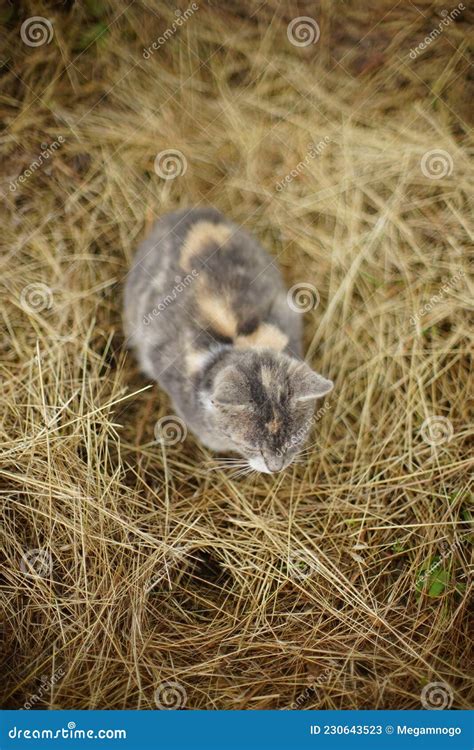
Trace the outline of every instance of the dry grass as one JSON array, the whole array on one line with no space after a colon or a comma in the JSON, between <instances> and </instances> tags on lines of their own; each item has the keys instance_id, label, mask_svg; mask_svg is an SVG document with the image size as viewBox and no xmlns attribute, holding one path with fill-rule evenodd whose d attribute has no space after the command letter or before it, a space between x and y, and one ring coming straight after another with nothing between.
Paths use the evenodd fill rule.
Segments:
<instances>
[{"instance_id":1,"label":"dry grass","mask_svg":"<svg viewBox=\"0 0 474 750\"><path fill-rule=\"evenodd\" d=\"M420 690L433 681L446 683L455 707L469 707L469 593L472 439L468 395L472 382L472 279L469 275L468 51L466 11L414 60L408 54L441 20L442 2L347 4L321 2L320 9L300 3L203 5L148 61L141 54L172 22L174 10L151 2L41 4L38 0L10 12L1 102L3 175L2 264L1 518L2 706L20 707L35 694L37 708L155 708L154 690L166 680L177 681L187 694L186 708L228 709L311 708L421 708ZM337 384L315 429L309 460L280 476L235 480L213 466L212 457L190 437L173 447L154 444L154 421L171 411L165 396L143 378L123 345L120 290L135 249L153 217L177 207L213 204L256 234L279 260L289 284L301 281L317 286L322 303L305 317L308 360ZM306 14L319 18L322 36L317 44L297 48L287 41L287 21ZM32 14L53 20L54 36L50 43L31 48L20 40L19 25ZM187 160L187 173L172 180L159 179L153 167L157 152L179 148ZM420 169L425 152L435 149L448 153L446 176L433 180ZM8 187L38 156L41 146L65 138L49 159L14 189ZM421 428L429 417L443 417L441 437ZM306 164L281 191L275 185L302 161ZM308 159L309 144L327 138L319 155ZM38 549L50 565L38 566L29 551ZM433 566L425 586L419 576L427 565Z\"/></svg>"}]
</instances>

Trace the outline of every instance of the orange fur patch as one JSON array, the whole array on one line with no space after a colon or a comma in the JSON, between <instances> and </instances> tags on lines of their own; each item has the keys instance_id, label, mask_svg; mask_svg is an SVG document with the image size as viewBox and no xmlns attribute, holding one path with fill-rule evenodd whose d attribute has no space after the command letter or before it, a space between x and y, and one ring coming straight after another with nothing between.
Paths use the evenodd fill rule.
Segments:
<instances>
[{"instance_id":1,"label":"orange fur patch","mask_svg":"<svg viewBox=\"0 0 474 750\"><path fill-rule=\"evenodd\" d=\"M271 434L275 434L280 430L281 424L280 420L279 420L275 417L274 419L266 424L266 428Z\"/></svg>"},{"instance_id":2,"label":"orange fur patch","mask_svg":"<svg viewBox=\"0 0 474 750\"><path fill-rule=\"evenodd\" d=\"M188 375L191 376L200 371L202 368L208 356L208 352L200 350L194 350L189 348L185 358L186 366Z\"/></svg>"},{"instance_id":3,"label":"orange fur patch","mask_svg":"<svg viewBox=\"0 0 474 750\"><path fill-rule=\"evenodd\" d=\"M238 323L237 317L232 309L229 299L224 295L215 293L201 287L198 299L199 311L204 319L215 332L223 336L234 339L237 333Z\"/></svg>"},{"instance_id":4,"label":"orange fur patch","mask_svg":"<svg viewBox=\"0 0 474 750\"><path fill-rule=\"evenodd\" d=\"M278 327L271 324L263 323L252 333L246 336L242 335L237 337L235 345L240 348L268 348L277 351L281 351L287 346L289 339Z\"/></svg>"},{"instance_id":5,"label":"orange fur patch","mask_svg":"<svg viewBox=\"0 0 474 750\"><path fill-rule=\"evenodd\" d=\"M211 244L215 244L221 246L229 239L232 234L232 229L228 226L222 223L216 224L206 221L200 221L195 224L189 231L186 237L181 250L180 263L181 268L188 272L192 270L192 259L200 255Z\"/></svg>"}]
</instances>

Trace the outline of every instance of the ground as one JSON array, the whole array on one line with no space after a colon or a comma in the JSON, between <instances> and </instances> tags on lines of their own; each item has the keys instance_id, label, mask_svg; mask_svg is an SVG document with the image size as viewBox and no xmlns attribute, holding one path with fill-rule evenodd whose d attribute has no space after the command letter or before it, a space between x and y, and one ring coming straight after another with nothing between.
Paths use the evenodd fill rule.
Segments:
<instances>
[{"instance_id":1,"label":"ground","mask_svg":"<svg viewBox=\"0 0 474 750\"><path fill-rule=\"evenodd\" d=\"M284 709L467 707L471 705L469 615L472 497L472 314L473 282L469 258L470 110L468 27L473 12L439 2L297 3L203 2L174 8L170 3L88 1L81 4L27 2L4 7L2 88L1 425L1 704L6 707ZM278 261L289 286L303 285L306 359L336 385L318 412L305 460L279 476L232 477L190 434L156 442L156 422L173 414L166 396L140 372L124 344L121 316L122 285L138 243L156 216L180 207L212 204L257 236Z\"/></svg>"}]
</instances>

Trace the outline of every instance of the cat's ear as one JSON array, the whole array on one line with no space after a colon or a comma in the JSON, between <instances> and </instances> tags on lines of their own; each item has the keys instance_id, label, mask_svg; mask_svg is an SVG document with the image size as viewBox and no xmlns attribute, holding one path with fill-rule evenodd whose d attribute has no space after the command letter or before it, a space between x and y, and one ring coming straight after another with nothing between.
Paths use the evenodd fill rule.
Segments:
<instances>
[{"instance_id":1,"label":"cat's ear","mask_svg":"<svg viewBox=\"0 0 474 750\"><path fill-rule=\"evenodd\" d=\"M241 410L249 407L248 389L244 379L234 367L226 367L217 376L210 398L211 405L216 408L223 408L231 410Z\"/></svg>"},{"instance_id":2,"label":"cat's ear","mask_svg":"<svg viewBox=\"0 0 474 750\"><path fill-rule=\"evenodd\" d=\"M300 369L295 374L295 399L301 402L314 400L322 397L332 391L334 385L332 381L325 378L305 365L304 368Z\"/></svg>"}]
</instances>

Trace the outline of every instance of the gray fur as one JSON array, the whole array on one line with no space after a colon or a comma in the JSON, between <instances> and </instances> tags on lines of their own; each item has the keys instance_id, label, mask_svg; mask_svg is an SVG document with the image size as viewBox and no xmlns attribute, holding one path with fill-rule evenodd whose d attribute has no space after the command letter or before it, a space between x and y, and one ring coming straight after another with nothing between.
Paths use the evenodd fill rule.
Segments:
<instances>
[{"instance_id":1,"label":"gray fur","mask_svg":"<svg viewBox=\"0 0 474 750\"><path fill-rule=\"evenodd\" d=\"M149 237L140 245L126 282L124 312L127 340L135 351L142 370L158 382L170 396L178 414L207 447L217 451L237 451L257 470L268 472L279 471L291 462L309 431L315 400L332 390L332 383L313 372L301 359L301 314L288 307L286 290L279 271L272 259L253 237L212 208L179 211L169 214L156 222Z\"/></svg>"}]
</instances>

